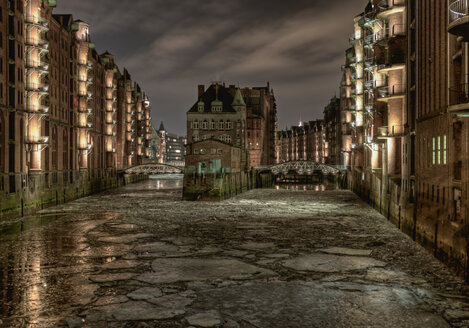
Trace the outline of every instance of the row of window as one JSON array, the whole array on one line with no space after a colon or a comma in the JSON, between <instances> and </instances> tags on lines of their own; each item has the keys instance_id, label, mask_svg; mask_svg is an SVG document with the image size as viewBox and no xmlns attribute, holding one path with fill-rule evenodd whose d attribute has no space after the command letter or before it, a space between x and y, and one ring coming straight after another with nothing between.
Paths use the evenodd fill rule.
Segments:
<instances>
[{"instance_id":1,"label":"row of window","mask_svg":"<svg viewBox=\"0 0 469 328\"><path fill-rule=\"evenodd\" d=\"M211 122L205 121L201 122L197 121L193 121L190 128L195 129L212 130L218 129L219 130L231 130L232 128L232 124L229 120L225 122L221 120L218 122L213 121L209 121Z\"/></svg>"},{"instance_id":2,"label":"row of window","mask_svg":"<svg viewBox=\"0 0 469 328\"><path fill-rule=\"evenodd\" d=\"M229 135L220 135L219 137L218 135L218 140L223 141L221 142L231 143L232 141L232 137ZM213 136L210 134L206 134L202 136L202 140L208 140L212 138ZM199 135L194 135L193 138L194 142L196 142L200 140L199 137Z\"/></svg>"},{"instance_id":3,"label":"row of window","mask_svg":"<svg viewBox=\"0 0 469 328\"><path fill-rule=\"evenodd\" d=\"M223 154L223 150L221 149L213 149L213 147L210 151L210 154L213 155L217 154L219 155ZM208 152L204 149L194 149L194 154L199 155L197 154L202 154L202 155L207 153Z\"/></svg>"}]
</instances>

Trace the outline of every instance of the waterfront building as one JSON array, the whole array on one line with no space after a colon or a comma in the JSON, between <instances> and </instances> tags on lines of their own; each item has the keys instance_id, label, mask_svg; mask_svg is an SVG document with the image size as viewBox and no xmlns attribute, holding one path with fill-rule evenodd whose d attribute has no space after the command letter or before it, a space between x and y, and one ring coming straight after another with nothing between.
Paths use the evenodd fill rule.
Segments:
<instances>
[{"instance_id":1,"label":"waterfront building","mask_svg":"<svg viewBox=\"0 0 469 328\"><path fill-rule=\"evenodd\" d=\"M187 113L187 141L185 167L187 172L203 173L208 172L214 173L223 172L243 172L249 167L249 155L247 150L246 133L246 105L240 89L236 89L234 97L226 87L215 82L206 91L203 85L198 86L198 100Z\"/></svg>"},{"instance_id":2,"label":"waterfront building","mask_svg":"<svg viewBox=\"0 0 469 328\"><path fill-rule=\"evenodd\" d=\"M165 129L163 122L161 122L158 132L160 143L159 147L160 149L160 155L161 163L164 163L177 166L184 166L185 154L185 146L187 141L185 137L177 136L176 134L170 133Z\"/></svg>"},{"instance_id":3,"label":"waterfront building","mask_svg":"<svg viewBox=\"0 0 469 328\"><path fill-rule=\"evenodd\" d=\"M329 162L328 157L329 155L327 149L326 130L324 120L315 120L317 121L300 122L298 126L293 126L289 129L278 132L277 149L277 163L293 161L310 161L323 164Z\"/></svg>"},{"instance_id":4,"label":"waterfront building","mask_svg":"<svg viewBox=\"0 0 469 328\"><path fill-rule=\"evenodd\" d=\"M268 82L266 87L242 88L241 93L246 104L247 118L246 130L247 146L249 151L250 167L274 165L276 158L277 122L277 109L273 90ZM234 97L236 90L235 86L231 85L229 89L231 93Z\"/></svg>"},{"instance_id":5,"label":"waterfront building","mask_svg":"<svg viewBox=\"0 0 469 328\"><path fill-rule=\"evenodd\" d=\"M112 55L107 52L100 55L90 37L90 26L86 22L74 19L72 15L53 15L56 0L40 0L20 1L9 0L0 2L1 49L0 54L0 174L0 201L4 210L8 207L15 207L20 202L26 204L49 194L66 193L91 181L113 176L117 170L141 163L148 154L148 146L150 119L150 103L138 84L132 81L127 71L119 69Z\"/></svg>"},{"instance_id":6,"label":"waterfront building","mask_svg":"<svg viewBox=\"0 0 469 328\"><path fill-rule=\"evenodd\" d=\"M469 33L467 1L453 0L446 1L402 0L374 0L369 2L364 11L354 19L351 47L347 50L341 85L342 135L342 162L348 167L350 187L369 201L401 229L458 271L469 276L467 220L469 213L468 184L469 180L468 131L468 40Z\"/></svg>"}]
</instances>

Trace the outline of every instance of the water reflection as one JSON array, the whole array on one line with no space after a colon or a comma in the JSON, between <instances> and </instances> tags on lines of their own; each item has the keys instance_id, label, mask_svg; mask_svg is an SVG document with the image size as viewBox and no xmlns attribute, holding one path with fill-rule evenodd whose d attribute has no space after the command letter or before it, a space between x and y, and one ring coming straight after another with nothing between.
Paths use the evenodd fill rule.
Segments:
<instances>
[{"instance_id":1,"label":"water reflection","mask_svg":"<svg viewBox=\"0 0 469 328\"><path fill-rule=\"evenodd\" d=\"M182 189L183 185L183 175L181 174L170 174L166 175L151 175L146 183L148 184L148 189L155 189L159 190L164 189Z\"/></svg>"},{"instance_id":2,"label":"water reflection","mask_svg":"<svg viewBox=\"0 0 469 328\"><path fill-rule=\"evenodd\" d=\"M305 184L285 183L276 184L274 189L281 190L304 191L312 190L317 191L336 190L341 189L336 185L338 184L324 182L326 183L315 183Z\"/></svg>"}]
</instances>

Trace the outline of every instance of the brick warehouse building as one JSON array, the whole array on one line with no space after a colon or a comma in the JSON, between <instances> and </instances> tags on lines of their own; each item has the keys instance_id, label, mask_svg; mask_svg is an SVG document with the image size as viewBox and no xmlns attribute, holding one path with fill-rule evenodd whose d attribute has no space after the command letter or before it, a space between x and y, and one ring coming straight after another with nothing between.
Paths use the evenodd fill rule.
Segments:
<instances>
[{"instance_id":1,"label":"brick warehouse building","mask_svg":"<svg viewBox=\"0 0 469 328\"><path fill-rule=\"evenodd\" d=\"M341 107L339 98L333 97L324 110L324 119L314 121L302 122L297 126L293 126L289 129L278 132L277 141L276 162L281 163L291 161L314 161L312 162L334 165L339 165L341 161L342 149Z\"/></svg>"},{"instance_id":2,"label":"brick warehouse building","mask_svg":"<svg viewBox=\"0 0 469 328\"><path fill-rule=\"evenodd\" d=\"M187 172L203 173L207 172L216 173L223 171L228 172L239 172L246 171L249 166L249 154L247 149L246 130L246 104L239 89L235 89L234 98L228 88L218 84L212 84L206 91L203 85L198 87L198 100L187 113L187 140L185 165Z\"/></svg>"},{"instance_id":3,"label":"brick warehouse building","mask_svg":"<svg viewBox=\"0 0 469 328\"><path fill-rule=\"evenodd\" d=\"M243 158L235 159L238 155L238 151L233 150L234 157L230 155L234 162L242 161L240 165L236 165L236 169L260 166L266 166L274 164L276 155L277 114L274 94L269 83L264 87L245 88L241 89L237 88L233 85L227 87L223 84L214 83L206 91L203 85L198 86L199 105L203 102L206 107L201 113L195 104L188 113L188 147L186 159L186 167L195 166L191 152L198 151L192 148L192 144L214 139L218 142L224 142L240 148L239 155ZM240 108L244 108L241 112L245 112L242 117L234 117L226 119L228 112L232 112L233 100ZM221 112L212 108L210 103L219 101L223 103ZM234 120L241 121L241 127L236 126L236 132ZM229 160L224 160L224 167L229 168ZM205 157L209 158L211 154L205 154ZM226 130L231 132L226 134ZM199 158L201 154L196 154Z\"/></svg>"},{"instance_id":4,"label":"brick warehouse building","mask_svg":"<svg viewBox=\"0 0 469 328\"><path fill-rule=\"evenodd\" d=\"M277 155L277 163L292 161L313 161L319 163L326 163L327 154L326 149L326 138L324 122L323 120L318 120L301 123L297 126L292 126L290 129L278 132L278 138L277 142L278 146Z\"/></svg>"},{"instance_id":5,"label":"brick warehouse building","mask_svg":"<svg viewBox=\"0 0 469 328\"><path fill-rule=\"evenodd\" d=\"M468 91L468 50L469 30L467 1L395 0L375 0L369 2L364 11L354 19L351 47L347 50L341 86L343 161L348 167L350 187L368 200L401 229L459 272L467 277L469 272L468 249L469 233L467 219L469 212L468 185L469 180L468 129L469 100Z\"/></svg>"},{"instance_id":6,"label":"brick warehouse building","mask_svg":"<svg viewBox=\"0 0 469 328\"><path fill-rule=\"evenodd\" d=\"M47 190L55 194L55 189L65 192L65 188L82 186L83 182L115 175L115 171L141 162L147 154L147 143L150 121L150 103L138 84L132 81L127 71L121 72L114 61L114 57L107 52L99 56L90 38L88 24L69 15L56 15L52 13L57 1L30 0L26 1L2 0L0 4L1 41L0 56L0 199L3 209L13 206L19 201L29 202L45 196Z\"/></svg>"}]
</instances>

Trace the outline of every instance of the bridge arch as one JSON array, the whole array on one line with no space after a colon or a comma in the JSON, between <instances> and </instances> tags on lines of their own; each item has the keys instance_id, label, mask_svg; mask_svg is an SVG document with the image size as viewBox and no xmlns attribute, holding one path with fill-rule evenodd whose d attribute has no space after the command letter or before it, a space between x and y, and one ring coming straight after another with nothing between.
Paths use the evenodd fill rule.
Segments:
<instances>
[{"instance_id":1,"label":"bridge arch","mask_svg":"<svg viewBox=\"0 0 469 328\"><path fill-rule=\"evenodd\" d=\"M148 175L167 174L180 174L184 172L184 168L167 164L158 163L146 163L139 165L134 166L125 170L125 174L144 174Z\"/></svg>"},{"instance_id":2,"label":"bridge arch","mask_svg":"<svg viewBox=\"0 0 469 328\"><path fill-rule=\"evenodd\" d=\"M314 162L312 161L290 161L288 162L280 163L264 169L269 171L276 175L286 175L293 172L299 175L311 175L316 174L331 175L335 175L340 174L343 169L342 167Z\"/></svg>"}]
</instances>

